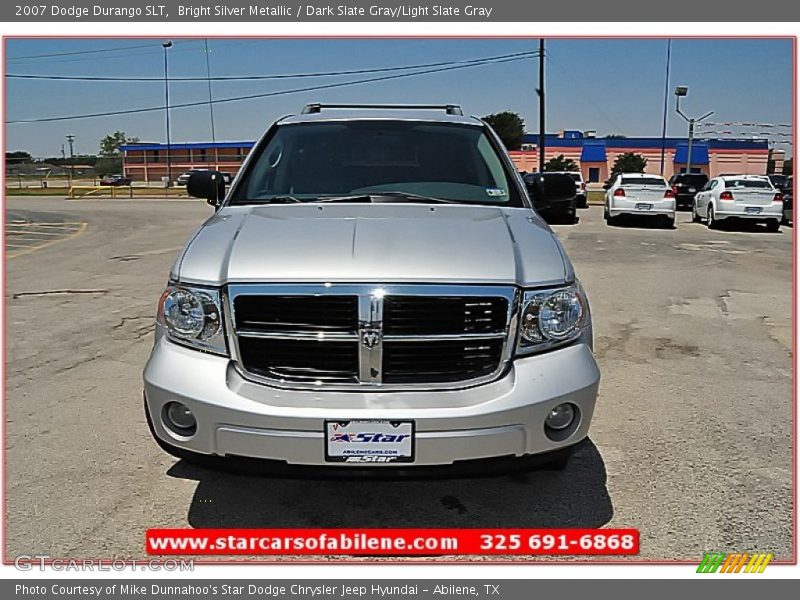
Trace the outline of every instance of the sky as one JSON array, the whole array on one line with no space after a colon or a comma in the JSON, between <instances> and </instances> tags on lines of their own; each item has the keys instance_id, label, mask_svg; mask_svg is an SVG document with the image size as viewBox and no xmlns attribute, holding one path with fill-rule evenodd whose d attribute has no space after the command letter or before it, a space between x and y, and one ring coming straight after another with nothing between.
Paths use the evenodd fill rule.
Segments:
<instances>
[{"instance_id":1,"label":"sky","mask_svg":"<svg viewBox=\"0 0 800 600\"><path fill-rule=\"evenodd\" d=\"M666 39L624 40L555 39L547 41L546 82L547 132L565 129L596 130L599 135L660 136L665 88ZM528 132L538 132L538 59L526 59L331 89L305 92L213 105L217 141L256 140L277 117L298 112L307 102L334 102L459 103L468 114L484 115L509 109L523 116ZM687 124L674 113L674 86L687 85L690 93L680 104L685 113L696 117L713 110L710 122L792 123L792 44L789 39L692 40L672 40L672 52L667 135L686 136ZM164 111L40 123L13 124L9 121L165 106L164 82L102 82L13 79L6 77L6 150L25 150L38 157L60 155L67 133L75 136L75 154L98 152L100 138L116 129L146 141L166 141ZM211 76L265 75L310 73L403 66L465 60L538 50L538 39L283 39L209 39ZM164 77L163 39L6 39L5 73L67 76ZM386 75L376 74L255 81L214 81L214 99L286 90ZM169 77L206 77L206 58L203 39L174 39L169 52ZM205 106L171 109L171 142L211 140L209 108ZM208 101L207 81L169 82L170 104ZM735 132L764 131L726 127Z\"/></svg>"}]
</instances>

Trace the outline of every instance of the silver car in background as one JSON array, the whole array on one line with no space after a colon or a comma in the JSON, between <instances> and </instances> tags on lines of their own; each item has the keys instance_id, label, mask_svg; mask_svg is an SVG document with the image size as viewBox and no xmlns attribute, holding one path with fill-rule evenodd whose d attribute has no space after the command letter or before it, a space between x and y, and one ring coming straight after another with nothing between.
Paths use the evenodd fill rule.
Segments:
<instances>
[{"instance_id":1,"label":"silver car in background","mask_svg":"<svg viewBox=\"0 0 800 600\"><path fill-rule=\"evenodd\" d=\"M243 457L279 465L306 465L343 470L355 467L391 469L474 464L477 459L507 459L514 464L545 463L562 469L574 446L586 437L594 410L600 375L592 353L592 323L587 297L559 240L533 209L524 186L494 131L481 119L463 116L458 106L316 105L273 124L253 149L229 191L219 173L197 172L188 181L189 194L207 199L217 210L194 234L176 260L158 306L155 343L144 373L145 411L152 433L161 447L176 456L222 468Z\"/></svg>"},{"instance_id":2,"label":"silver car in background","mask_svg":"<svg viewBox=\"0 0 800 600\"><path fill-rule=\"evenodd\" d=\"M616 175L606 190L604 208L604 217L609 224L615 224L622 215L648 216L661 219L668 228L673 228L675 223L676 200L674 192L665 179L659 175L643 173L622 173Z\"/></svg>"},{"instance_id":3,"label":"silver car in background","mask_svg":"<svg viewBox=\"0 0 800 600\"><path fill-rule=\"evenodd\" d=\"M697 222L705 219L709 229L715 228L720 222L731 219L755 221L765 223L768 230L775 232L779 231L783 215L784 204L781 192L775 188L768 177L755 175L740 175L738 176L722 176L711 179L695 197L692 207L692 221Z\"/></svg>"}]
</instances>

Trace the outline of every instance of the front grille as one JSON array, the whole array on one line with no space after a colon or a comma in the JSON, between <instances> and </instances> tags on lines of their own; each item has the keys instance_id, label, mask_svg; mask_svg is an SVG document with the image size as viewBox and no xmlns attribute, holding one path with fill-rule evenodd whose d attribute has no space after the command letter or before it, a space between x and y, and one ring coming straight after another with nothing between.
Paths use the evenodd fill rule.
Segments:
<instances>
[{"instance_id":1,"label":"front grille","mask_svg":"<svg viewBox=\"0 0 800 600\"><path fill-rule=\"evenodd\" d=\"M429 297L409 296L387 296L384 301L384 334L389 335L422 335L474 333L495 333L503 331L506 324L508 304L506 298L489 297L433 296Z\"/></svg>"},{"instance_id":2,"label":"front grille","mask_svg":"<svg viewBox=\"0 0 800 600\"><path fill-rule=\"evenodd\" d=\"M314 340L281 340L240 337L239 346L243 367L248 371L258 375L279 381L315 383L357 383L358 367L358 344L354 342L325 342Z\"/></svg>"},{"instance_id":3,"label":"front grille","mask_svg":"<svg viewBox=\"0 0 800 600\"><path fill-rule=\"evenodd\" d=\"M391 384L403 386L438 384L451 387L487 379L499 372L503 364L514 292L511 288L468 286L437 287L418 285L386 286L383 294L375 295L376 285L315 286L309 285L279 286L245 284L229 286L239 365L248 373L285 385L359 387Z\"/></svg>"},{"instance_id":4,"label":"front grille","mask_svg":"<svg viewBox=\"0 0 800 600\"><path fill-rule=\"evenodd\" d=\"M503 347L503 339L472 339L461 341L434 341L416 342L388 341L383 344L383 382L388 383L413 383L419 381L434 383L448 383L487 376L495 371L500 361Z\"/></svg>"},{"instance_id":5,"label":"front grille","mask_svg":"<svg viewBox=\"0 0 800 600\"><path fill-rule=\"evenodd\" d=\"M277 295L273 296L263 295L243 295L235 298L235 325L238 330L261 331L330 332L357 332L358 297L354 296L327 296Z\"/></svg>"}]
</instances>

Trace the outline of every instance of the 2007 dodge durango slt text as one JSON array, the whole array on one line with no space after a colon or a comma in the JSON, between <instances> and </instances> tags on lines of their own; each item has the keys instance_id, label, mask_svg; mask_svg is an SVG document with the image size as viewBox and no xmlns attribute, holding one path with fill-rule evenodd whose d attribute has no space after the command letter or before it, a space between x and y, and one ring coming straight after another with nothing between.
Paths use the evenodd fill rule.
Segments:
<instances>
[{"instance_id":1,"label":"2007 dodge durango slt text","mask_svg":"<svg viewBox=\"0 0 800 600\"><path fill-rule=\"evenodd\" d=\"M592 354L592 325L588 300L559 241L531 206L526 190L494 131L480 119L464 116L458 105L312 105L273 124L252 150L228 191L221 173L200 170L189 178L188 192L215 205L216 213L197 230L176 260L158 307L155 343L144 373L145 411L154 437L165 450L177 456L223 467L243 458L270 460L272 464L381 469L444 466L486 468L486 459L564 467L574 445L586 437L594 409L600 375Z\"/></svg>"}]
</instances>

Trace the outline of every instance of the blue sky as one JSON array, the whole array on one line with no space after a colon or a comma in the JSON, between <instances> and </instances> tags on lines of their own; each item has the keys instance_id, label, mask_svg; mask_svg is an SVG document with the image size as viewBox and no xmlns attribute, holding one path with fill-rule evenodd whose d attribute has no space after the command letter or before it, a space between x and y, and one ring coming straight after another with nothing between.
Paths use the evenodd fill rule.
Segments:
<instances>
[{"instance_id":1,"label":"blue sky","mask_svg":"<svg viewBox=\"0 0 800 600\"><path fill-rule=\"evenodd\" d=\"M598 134L661 135L666 40L549 40L547 47L547 131L562 129L596 129ZM463 105L467 113L482 115L507 109L521 113L530 132L538 131L536 88L539 77L536 59L471 68L343 88L215 105L216 140L253 140L277 117L297 111L310 101L419 102L455 102ZM673 40L671 87L688 84L690 91L681 108L694 117L714 109L713 121L790 123L792 115L792 49L790 40ZM433 39L379 40L274 40L210 39L212 75L279 74L373 68L467 59L537 50L537 39L455 40ZM162 39L10 40L6 42L6 74L145 76L163 77ZM164 82L128 83L6 80L7 120L90 113L164 105ZM147 141L165 141L164 111L59 122L7 125L7 150L23 149L37 156L58 156L66 134L76 135L75 153L96 153L100 139L107 133L118 129ZM247 82L213 82L215 99L370 77L370 75ZM172 142L210 140L208 106L172 110ZM206 76L203 40L175 39L170 54L170 76ZM171 82L170 103L208 100L206 82ZM670 96L668 135L685 136L686 125L674 112L674 96ZM115 51L33 58L18 57L107 49Z\"/></svg>"}]
</instances>

